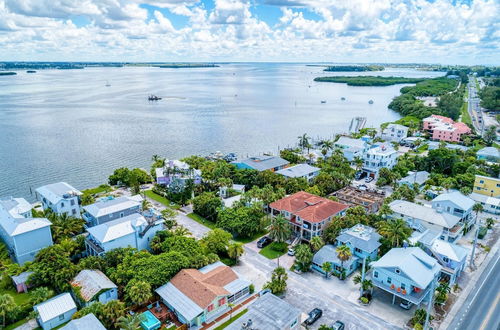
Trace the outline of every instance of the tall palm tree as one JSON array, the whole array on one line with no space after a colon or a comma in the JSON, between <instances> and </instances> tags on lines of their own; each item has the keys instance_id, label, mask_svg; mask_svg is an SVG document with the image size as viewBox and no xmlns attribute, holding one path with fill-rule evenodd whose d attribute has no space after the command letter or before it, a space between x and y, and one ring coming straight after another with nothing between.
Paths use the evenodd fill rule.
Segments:
<instances>
[{"instance_id":1,"label":"tall palm tree","mask_svg":"<svg viewBox=\"0 0 500 330\"><path fill-rule=\"evenodd\" d=\"M269 230L269 236L274 240L280 243L284 242L290 237L291 233L291 227L289 221L282 215L280 214L275 217L271 218L271 222L268 228Z\"/></svg>"},{"instance_id":2,"label":"tall palm tree","mask_svg":"<svg viewBox=\"0 0 500 330\"><path fill-rule=\"evenodd\" d=\"M299 141L299 147L303 150L309 146L310 146L309 142L310 138L308 137L306 133L302 134L304 135L298 137Z\"/></svg>"},{"instance_id":3,"label":"tall palm tree","mask_svg":"<svg viewBox=\"0 0 500 330\"><path fill-rule=\"evenodd\" d=\"M136 313L138 314L124 316L118 317L116 325L119 329L124 330L136 330L140 329L140 327L141 323L144 318L144 315L140 314Z\"/></svg>"},{"instance_id":4,"label":"tall palm tree","mask_svg":"<svg viewBox=\"0 0 500 330\"><path fill-rule=\"evenodd\" d=\"M321 266L322 270L325 272L325 278L329 278L328 277L332 270L333 269L332 264L331 262L324 262Z\"/></svg>"},{"instance_id":5,"label":"tall palm tree","mask_svg":"<svg viewBox=\"0 0 500 330\"><path fill-rule=\"evenodd\" d=\"M343 265L344 262L349 260L351 258L352 254L352 252L350 248L346 245L341 245L336 248L336 250L338 259L341 261L341 265L342 269L344 268Z\"/></svg>"},{"instance_id":6,"label":"tall palm tree","mask_svg":"<svg viewBox=\"0 0 500 330\"><path fill-rule=\"evenodd\" d=\"M356 167L356 171L360 171L364 163L363 159L360 157L355 157L354 159L354 163Z\"/></svg>"},{"instance_id":7,"label":"tall palm tree","mask_svg":"<svg viewBox=\"0 0 500 330\"><path fill-rule=\"evenodd\" d=\"M142 210L148 210L151 206L151 204L149 200L145 198L142 201L141 206Z\"/></svg>"},{"instance_id":8,"label":"tall palm tree","mask_svg":"<svg viewBox=\"0 0 500 330\"><path fill-rule=\"evenodd\" d=\"M310 241L311 247L312 247L314 251L319 251L324 245L325 244L321 236L314 236Z\"/></svg>"},{"instance_id":9,"label":"tall palm tree","mask_svg":"<svg viewBox=\"0 0 500 330\"><path fill-rule=\"evenodd\" d=\"M12 296L8 294L1 294L0 297L0 314L2 314L3 324L3 328L5 328L5 320L6 314L10 312L17 306Z\"/></svg>"},{"instance_id":10,"label":"tall palm tree","mask_svg":"<svg viewBox=\"0 0 500 330\"><path fill-rule=\"evenodd\" d=\"M472 211L475 212L475 222L477 223L478 218L479 214L483 212L484 208L482 204L478 203L477 203L473 205Z\"/></svg>"},{"instance_id":11,"label":"tall palm tree","mask_svg":"<svg viewBox=\"0 0 500 330\"><path fill-rule=\"evenodd\" d=\"M321 151L324 156L329 152L327 151L333 150L334 144L334 142L330 140L324 140L320 142L320 146L322 149L322 151Z\"/></svg>"},{"instance_id":12,"label":"tall palm tree","mask_svg":"<svg viewBox=\"0 0 500 330\"><path fill-rule=\"evenodd\" d=\"M244 249L242 243L238 242L235 242L228 245L227 250L228 255L231 259L238 260L239 257L244 253Z\"/></svg>"},{"instance_id":13,"label":"tall palm tree","mask_svg":"<svg viewBox=\"0 0 500 330\"><path fill-rule=\"evenodd\" d=\"M401 246L403 242L407 240L410 236L412 232L411 228L409 228L404 220L400 219L392 219L385 221L381 221L379 224L379 233L391 242L392 247L397 247Z\"/></svg>"}]
</instances>

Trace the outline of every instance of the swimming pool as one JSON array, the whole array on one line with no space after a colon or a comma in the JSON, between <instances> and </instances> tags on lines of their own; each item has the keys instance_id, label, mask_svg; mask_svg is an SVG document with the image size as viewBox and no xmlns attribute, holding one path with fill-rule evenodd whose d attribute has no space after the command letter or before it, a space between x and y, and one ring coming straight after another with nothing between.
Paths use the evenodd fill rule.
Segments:
<instances>
[{"instance_id":1,"label":"swimming pool","mask_svg":"<svg viewBox=\"0 0 500 330\"><path fill-rule=\"evenodd\" d=\"M161 326L161 322L156 318L152 312L148 311L147 311L143 313L142 312L143 319L141 323L141 327L145 330L152 330L159 329Z\"/></svg>"}]
</instances>

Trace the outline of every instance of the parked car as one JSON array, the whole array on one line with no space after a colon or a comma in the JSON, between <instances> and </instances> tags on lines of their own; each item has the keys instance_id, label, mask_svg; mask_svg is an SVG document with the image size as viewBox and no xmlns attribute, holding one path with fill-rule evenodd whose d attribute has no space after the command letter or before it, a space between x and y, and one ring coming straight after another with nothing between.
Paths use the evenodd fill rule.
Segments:
<instances>
[{"instance_id":1,"label":"parked car","mask_svg":"<svg viewBox=\"0 0 500 330\"><path fill-rule=\"evenodd\" d=\"M315 323L322 315L322 310L318 308L314 308L308 315L309 316L305 321L304 323L307 325L311 325Z\"/></svg>"},{"instance_id":2,"label":"parked car","mask_svg":"<svg viewBox=\"0 0 500 330\"><path fill-rule=\"evenodd\" d=\"M272 239L266 236L265 236L258 240L257 245L258 248L263 248L268 245L272 242Z\"/></svg>"},{"instance_id":3,"label":"parked car","mask_svg":"<svg viewBox=\"0 0 500 330\"><path fill-rule=\"evenodd\" d=\"M331 329L334 330L344 330L345 328L345 324L342 322L338 320L331 326Z\"/></svg>"},{"instance_id":4,"label":"parked car","mask_svg":"<svg viewBox=\"0 0 500 330\"><path fill-rule=\"evenodd\" d=\"M355 180L359 180L365 177L367 173L362 171L357 171L359 172L356 172L355 176Z\"/></svg>"},{"instance_id":5,"label":"parked car","mask_svg":"<svg viewBox=\"0 0 500 330\"><path fill-rule=\"evenodd\" d=\"M295 254L295 250L293 248L289 248L287 254L287 255L292 256L296 255Z\"/></svg>"},{"instance_id":6,"label":"parked car","mask_svg":"<svg viewBox=\"0 0 500 330\"><path fill-rule=\"evenodd\" d=\"M269 289L265 289L261 291L260 290L259 296L262 296L268 293L269 293L273 292Z\"/></svg>"},{"instance_id":7,"label":"parked car","mask_svg":"<svg viewBox=\"0 0 500 330\"><path fill-rule=\"evenodd\" d=\"M362 184L357 186L358 189L364 191L365 189L366 191L368 187L366 185Z\"/></svg>"},{"instance_id":8,"label":"parked car","mask_svg":"<svg viewBox=\"0 0 500 330\"><path fill-rule=\"evenodd\" d=\"M367 177L365 180L366 183L369 183L373 181L375 179L372 177Z\"/></svg>"},{"instance_id":9,"label":"parked car","mask_svg":"<svg viewBox=\"0 0 500 330\"><path fill-rule=\"evenodd\" d=\"M400 304L400 307L404 309L408 310L410 309L412 304L408 301L407 300L403 300Z\"/></svg>"}]
</instances>

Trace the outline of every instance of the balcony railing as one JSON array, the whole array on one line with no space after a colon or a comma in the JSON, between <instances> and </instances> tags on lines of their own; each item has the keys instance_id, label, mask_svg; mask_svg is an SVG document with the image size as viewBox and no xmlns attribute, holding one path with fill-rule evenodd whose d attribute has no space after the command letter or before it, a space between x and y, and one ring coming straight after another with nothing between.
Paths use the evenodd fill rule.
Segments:
<instances>
[{"instance_id":1,"label":"balcony railing","mask_svg":"<svg viewBox=\"0 0 500 330\"><path fill-rule=\"evenodd\" d=\"M87 238L86 237L85 242L91 248L98 254L103 253L104 251L104 249L98 243L93 240L89 238Z\"/></svg>"},{"instance_id":2,"label":"balcony railing","mask_svg":"<svg viewBox=\"0 0 500 330\"><path fill-rule=\"evenodd\" d=\"M398 289L395 285L393 289L391 284L381 282L377 279L370 275L373 285L383 290L393 294L414 304L420 304L427 294L429 289L424 289L416 291L411 287L406 290L406 294L403 294L403 290L400 289L398 293Z\"/></svg>"}]
</instances>

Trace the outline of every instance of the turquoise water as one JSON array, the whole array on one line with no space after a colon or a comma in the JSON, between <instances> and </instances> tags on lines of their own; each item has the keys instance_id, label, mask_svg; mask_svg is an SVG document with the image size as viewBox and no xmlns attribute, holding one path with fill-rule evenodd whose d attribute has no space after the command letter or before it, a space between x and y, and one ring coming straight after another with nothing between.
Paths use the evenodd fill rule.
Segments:
<instances>
[{"instance_id":1,"label":"turquoise water","mask_svg":"<svg viewBox=\"0 0 500 330\"><path fill-rule=\"evenodd\" d=\"M20 71L16 76L0 76L0 197L11 196L30 197L30 190L51 182L65 181L80 189L94 187L105 182L115 168L124 166L149 168L151 156L157 154L173 159L193 154L205 155L215 151L236 152L241 156L269 151L295 144L299 135L330 137L334 134L347 131L350 120L355 116L367 116L367 125L375 126L400 117L386 107L403 85L383 87L352 87L345 84L317 83L312 80L317 76L343 74L355 75L364 74L413 77L437 76L442 73L417 71L408 69L391 69L375 73L324 73L321 67L308 67L304 64L276 64L240 63L222 65L218 68L172 69L137 67L111 68L88 68L81 70L39 70L35 75ZM147 97L151 93L164 98L158 102L148 102Z\"/></svg>"},{"instance_id":2,"label":"turquoise water","mask_svg":"<svg viewBox=\"0 0 500 330\"><path fill-rule=\"evenodd\" d=\"M158 329L161 325L160 321L149 311L147 311L141 314L142 315L146 318L141 322L141 326L144 328L142 329L149 330Z\"/></svg>"}]
</instances>

